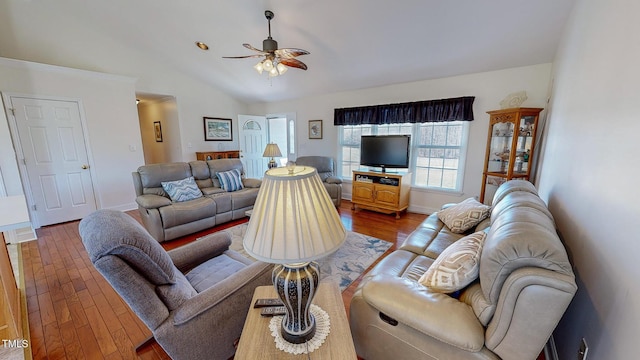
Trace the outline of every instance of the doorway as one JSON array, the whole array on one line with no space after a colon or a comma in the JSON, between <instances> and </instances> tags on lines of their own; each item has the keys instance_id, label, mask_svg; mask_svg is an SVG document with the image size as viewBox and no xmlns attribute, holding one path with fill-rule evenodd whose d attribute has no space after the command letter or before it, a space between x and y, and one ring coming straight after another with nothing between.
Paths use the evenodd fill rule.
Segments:
<instances>
[{"instance_id":1,"label":"doorway","mask_svg":"<svg viewBox=\"0 0 640 360\"><path fill-rule=\"evenodd\" d=\"M86 126L80 100L76 100L15 95L7 95L7 101L13 117L10 127L16 150L20 174L24 183L24 189L28 204L33 227L37 228L47 225L80 219L97 209L92 175L86 142Z\"/></svg>"},{"instance_id":2,"label":"doorway","mask_svg":"<svg viewBox=\"0 0 640 360\"><path fill-rule=\"evenodd\" d=\"M144 93L137 93L136 98L140 128L144 159L146 164L177 162L182 161L180 134L180 128L178 118L176 97L168 95L164 95Z\"/></svg>"}]
</instances>

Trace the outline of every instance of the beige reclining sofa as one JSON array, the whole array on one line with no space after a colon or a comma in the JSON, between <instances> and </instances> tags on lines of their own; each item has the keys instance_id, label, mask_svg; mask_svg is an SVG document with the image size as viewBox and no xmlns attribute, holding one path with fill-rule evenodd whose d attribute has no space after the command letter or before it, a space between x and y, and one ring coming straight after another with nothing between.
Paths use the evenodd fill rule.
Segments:
<instances>
[{"instance_id":1,"label":"beige reclining sofa","mask_svg":"<svg viewBox=\"0 0 640 360\"><path fill-rule=\"evenodd\" d=\"M366 360L387 359L536 359L571 301L577 289L573 272L564 247L556 233L553 217L531 183L521 180L513 180L505 183L496 191L490 211L490 217L464 233L455 233L441 221L437 213L431 215L406 239L400 248L379 262L361 282L350 303L350 325L358 355ZM432 265L436 268L444 264L438 258L449 246L476 232L485 240L477 255L477 273L471 283L452 293L435 290L429 281L425 287L421 282ZM454 268L450 263L448 269L431 279L447 284L456 281L446 273ZM448 260L454 263L465 253L469 252L467 247Z\"/></svg>"},{"instance_id":2,"label":"beige reclining sofa","mask_svg":"<svg viewBox=\"0 0 640 360\"><path fill-rule=\"evenodd\" d=\"M138 207L143 223L148 232L159 242L170 240L215 226L219 224L244 217L247 210L251 210L255 202L259 188L262 180L244 178L243 166L239 159L216 159L218 160L167 163L155 164L142 166L132 173ZM180 181L192 177L200 193L196 198L184 201L173 201L163 187L162 183ZM240 189L223 189L218 174L227 173L231 171L236 172L240 177L242 185Z\"/></svg>"}]
</instances>

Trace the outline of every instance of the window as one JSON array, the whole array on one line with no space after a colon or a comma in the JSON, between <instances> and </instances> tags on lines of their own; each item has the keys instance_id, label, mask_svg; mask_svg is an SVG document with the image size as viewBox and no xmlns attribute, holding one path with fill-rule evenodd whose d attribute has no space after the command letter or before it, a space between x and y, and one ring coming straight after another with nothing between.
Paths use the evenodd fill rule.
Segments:
<instances>
[{"instance_id":1,"label":"window","mask_svg":"<svg viewBox=\"0 0 640 360\"><path fill-rule=\"evenodd\" d=\"M412 179L412 186L416 187L446 190L451 191L461 191L469 121L451 121L449 122L432 122L411 124L371 125L352 125L339 127L340 143L339 161L341 165L338 170L340 176L344 179L351 179L352 170L360 170L360 136L365 135L383 135L406 134L411 135L411 149L410 170L413 174Z\"/></svg>"}]
</instances>

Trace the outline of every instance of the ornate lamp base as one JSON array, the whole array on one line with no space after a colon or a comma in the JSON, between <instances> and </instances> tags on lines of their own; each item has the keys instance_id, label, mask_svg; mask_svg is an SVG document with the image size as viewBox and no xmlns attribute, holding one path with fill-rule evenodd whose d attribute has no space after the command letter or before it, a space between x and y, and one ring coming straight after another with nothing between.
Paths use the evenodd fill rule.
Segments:
<instances>
[{"instance_id":1,"label":"ornate lamp base","mask_svg":"<svg viewBox=\"0 0 640 360\"><path fill-rule=\"evenodd\" d=\"M272 157L270 161L268 163L268 169L270 169L278 166L277 162L275 161L273 157Z\"/></svg>"},{"instance_id":2,"label":"ornate lamp base","mask_svg":"<svg viewBox=\"0 0 640 360\"><path fill-rule=\"evenodd\" d=\"M303 343L313 338L316 330L316 322L314 317L310 311L312 300L315 295L319 280L319 267L317 263L313 262L306 263L279 265L275 265L272 275L272 280L279 297L285 305L286 314L283 316L281 334L286 341L297 344Z\"/></svg>"}]
</instances>

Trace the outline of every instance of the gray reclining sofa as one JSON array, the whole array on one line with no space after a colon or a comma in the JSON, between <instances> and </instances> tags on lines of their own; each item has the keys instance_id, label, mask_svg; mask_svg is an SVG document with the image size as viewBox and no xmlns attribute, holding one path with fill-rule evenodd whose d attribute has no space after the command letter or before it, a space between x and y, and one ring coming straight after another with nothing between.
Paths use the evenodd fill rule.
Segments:
<instances>
[{"instance_id":1,"label":"gray reclining sofa","mask_svg":"<svg viewBox=\"0 0 640 360\"><path fill-rule=\"evenodd\" d=\"M159 242L170 240L215 226L219 224L244 217L247 210L252 210L262 180L244 178L243 166L239 159L218 159L216 160L152 164L139 167L137 171L132 173L138 207L145 229ZM186 179L193 176L202 196L186 201L174 202L163 188L162 183ZM235 191L228 191L223 189L219 180L217 174L229 171L237 168L241 175L243 188Z\"/></svg>"}]
</instances>

